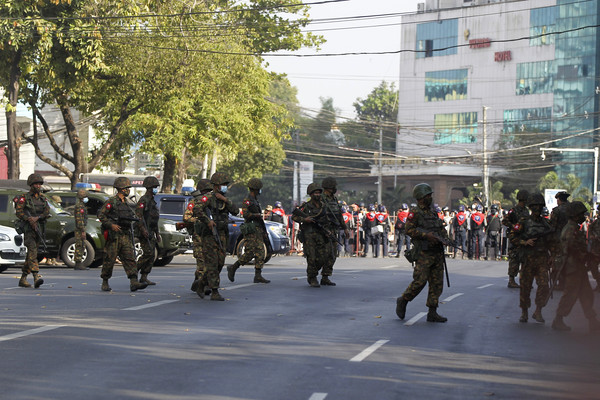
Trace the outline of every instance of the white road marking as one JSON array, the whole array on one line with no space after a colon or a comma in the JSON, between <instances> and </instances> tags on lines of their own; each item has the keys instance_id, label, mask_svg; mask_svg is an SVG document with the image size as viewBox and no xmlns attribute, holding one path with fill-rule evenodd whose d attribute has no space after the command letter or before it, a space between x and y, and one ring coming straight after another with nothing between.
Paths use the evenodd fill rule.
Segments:
<instances>
[{"instance_id":1,"label":"white road marking","mask_svg":"<svg viewBox=\"0 0 600 400\"><path fill-rule=\"evenodd\" d=\"M441 301L444 302L448 302L458 297L463 295L465 293L459 293L455 294Z\"/></svg>"},{"instance_id":2,"label":"white road marking","mask_svg":"<svg viewBox=\"0 0 600 400\"><path fill-rule=\"evenodd\" d=\"M155 302L145 304L143 305L126 308L125 308L121 310L130 311L134 311L154 307L179 301L180 300L165 300L161 301Z\"/></svg>"},{"instance_id":3,"label":"white road marking","mask_svg":"<svg viewBox=\"0 0 600 400\"><path fill-rule=\"evenodd\" d=\"M410 326L417 322L418 320L427 315L427 313L425 312L421 312L419 313L409 320L404 324L406 326Z\"/></svg>"},{"instance_id":4,"label":"white road marking","mask_svg":"<svg viewBox=\"0 0 600 400\"><path fill-rule=\"evenodd\" d=\"M348 271L341 270L341 272L338 268L338 272L351 273L356 273L363 272L363 270L346 270Z\"/></svg>"},{"instance_id":5,"label":"white road marking","mask_svg":"<svg viewBox=\"0 0 600 400\"><path fill-rule=\"evenodd\" d=\"M56 329L62 327L67 326L65 325L48 325L42 327L28 330L7 335L3 336L0 336L0 341L5 341L13 339L27 336L39 333Z\"/></svg>"},{"instance_id":6,"label":"white road marking","mask_svg":"<svg viewBox=\"0 0 600 400\"><path fill-rule=\"evenodd\" d=\"M16 286L18 287L12 287L6 288L3 290L11 290L18 289L21 287Z\"/></svg>"},{"instance_id":7,"label":"white road marking","mask_svg":"<svg viewBox=\"0 0 600 400\"><path fill-rule=\"evenodd\" d=\"M351 359L348 361L353 362L361 362L374 352L380 347L386 343L390 341L388 340L379 340L373 344Z\"/></svg>"},{"instance_id":8,"label":"white road marking","mask_svg":"<svg viewBox=\"0 0 600 400\"><path fill-rule=\"evenodd\" d=\"M313 393L309 399L310 400L323 400L327 397L327 393Z\"/></svg>"},{"instance_id":9,"label":"white road marking","mask_svg":"<svg viewBox=\"0 0 600 400\"><path fill-rule=\"evenodd\" d=\"M228 290L232 290L234 289L247 287L257 285L256 283L248 283L246 284L234 285L232 286L224 287L221 289Z\"/></svg>"},{"instance_id":10,"label":"white road marking","mask_svg":"<svg viewBox=\"0 0 600 400\"><path fill-rule=\"evenodd\" d=\"M399 267L399 265L392 265L388 266L380 267L383 269L389 269Z\"/></svg>"},{"instance_id":11,"label":"white road marking","mask_svg":"<svg viewBox=\"0 0 600 400\"><path fill-rule=\"evenodd\" d=\"M488 284L478 287L477 288L477 289L481 289L489 287L495 285L493 284Z\"/></svg>"}]
</instances>

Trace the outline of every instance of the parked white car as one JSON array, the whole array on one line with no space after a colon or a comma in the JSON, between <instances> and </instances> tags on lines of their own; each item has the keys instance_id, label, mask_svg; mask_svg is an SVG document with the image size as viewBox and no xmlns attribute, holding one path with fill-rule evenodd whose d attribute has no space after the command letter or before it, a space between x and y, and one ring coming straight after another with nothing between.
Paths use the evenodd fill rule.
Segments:
<instances>
[{"instance_id":1,"label":"parked white car","mask_svg":"<svg viewBox=\"0 0 600 400\"><path fill-rule=\"evenodd\" d=\"M0 225L0 272L4 271L10 266L17 264L24 264L27 250L23 243L23 235L19 235L14 228Z\"/></svg>"}]
</instances>

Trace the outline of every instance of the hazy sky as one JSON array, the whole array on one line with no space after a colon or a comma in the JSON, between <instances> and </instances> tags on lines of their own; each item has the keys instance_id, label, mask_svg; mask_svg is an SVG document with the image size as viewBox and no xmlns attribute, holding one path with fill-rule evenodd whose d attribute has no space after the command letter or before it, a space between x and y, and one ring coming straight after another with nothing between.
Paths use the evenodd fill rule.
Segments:
<instances>
[{"instance_id":1,"label":"hazy sky","mask_svg":"<svg viewBox=\"0 0 600 400\"><path fill-rule=\"evenodd\" d=\"M367 55L308 57L265 57L271 71L287 74L292 85L298 88L298 99L301 106L310 109L319 110L321 106L320 97L331 97L335 108L339 110L341 116L354 117L353 103L358 98L364 98L383 80L398 83L399 63L399 54L392 55ZM310 16L314 23L308 26L308 30L324 36L327 41L318 53L311 49L300 50L297 54L327 54L347 52L375 52L400 50L400 16L384 17L380 14L416 12L418 3L426 0L349 0L349 1L312 6ZM344 21L317 21L324 19L377 15L374 18ZM304 0L308 3L315 0Z\"/></svg>"}]
</instances>

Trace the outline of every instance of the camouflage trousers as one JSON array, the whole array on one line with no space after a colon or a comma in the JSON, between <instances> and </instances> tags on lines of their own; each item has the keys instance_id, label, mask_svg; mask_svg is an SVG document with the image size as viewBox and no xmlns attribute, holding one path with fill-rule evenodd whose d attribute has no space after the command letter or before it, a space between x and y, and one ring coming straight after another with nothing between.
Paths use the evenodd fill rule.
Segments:
<instances>
[{"instance_id":1,"label":"camouflage trousers","mask_svg":"<svg viewBox=\"0 0 600 400\"><path fill-rule=\"evenodd\" d=\"M137 270L142 274L150 274L155 260L156 238L155 234L150 234L148 238L141 236L138 238L142 254L137 261Z\"/></svg>"},{"instance_id":2,"label":"camouflage trousers","mask_svg":"<svg viewBox=\"0 0 600 400\"><path fill-rule=\"evenodd\" d=\"M202 253L204 261L204 274L203 278L207 285L212 289L218 289L220 284L220 274L225 262L225 252L220 249L215 239L212 235L202 236ZM226 248L227 244L227 232L219 232L219 236L224 247Z\"/></svg>"},{"instance_id":3,"label":"camouflage trousers","mask_svg":"<svg viewBox=\"0 0 600 400\"><path fill-rule=\"evenodd\" d=\"M522 256L523 262L520 277L520 308L528 308L532 305L530 297L533 285L533 280L535 279L537 286L535 301L536 306L541 308L545 306L547 302L549 294L549 282L548 267L549 255L544 252L532 252Z\"/></svg>"},{"instance_id":4,"label":"camouflage trousers","mask_svg":"<svg viewBox=\"0 0 600 400\"><path fill-rule=\"evenodd\" d=\"M424 288L427 283L429 283L427 302L426 303L427 307L438 307L439 298L443 291L444 266L444 254L441 250L434 253L421 253L415 263L415 267L413 273L413 280L402 295L408 301L412 301Z\"/></svg>"},{"instance_id":5,"label":"camouflage trousers","mask_svg":"<svg viewBox=\"0 0 600 400\"><path fill-rule=\"evenodd\" d=\"M28 274L34 272L39 272L38 259L38 248L41 241L37 234L33 230L29 230L24 233L24 244L27 249L27 254L26 258L25 263L22 268L22 273Z\"/></svg>"},{"instance_id":6,"label":"camouflage trousers","mask_svg":"<svg viewBox=\"0 0 600 400\"><path fill-rule=\"evenodd\" d=\"M85 246L85 241L86 237L85 230L76 229L74 232L75 243L74 262L79 263L84 260Z\"/></svg>"},{"instance_id":7,"label":"camouflage trousers","mask_svg":"<svg viewBox=\"0 0 600 400\"><path fill-rule=\"evenodd\" d=\"M129 232L123 233L111 232L108 240L105 245L104 252L104 257L101 275L101 279L110 279L112 275L114 264L118 256L129 279L133 278L137 278L137 270L134 249Z\"/></svg>"},{"instance_id":8,"label":"camouflage trousers","mask_svg":"<svg viewBox=\"0 0 600 400\"><path fill-rule=\"evenodd\" d=\"M266 253L265 246L263 239L263 231L259 229L254 233L245 235L244 238L244 253L238 257L238 260L241 265L247 265L253 258L255 261L254 269L262 269L264 266L264 261Z\"/></svg>"},{"instance_id":9,"label":"camouflage trousers","mask_svg":"<svg viewBox=\"0 0 600 400\"><path fill-rule=\"evenodd\" d=\"M596 314L593 308L594 296L589 280L587 270L580 268L576 269L578 270L570 271L565 275L565 284L563 294L560 299L556 313L557 316L566 317L571 311L577 300L579 300L585 316L590 320L595 318Z\"/></svg>"},{"instance_id":10,"label":"camouflage trousers","mask_svg":"<svg viewBox=\"0 0 600 400\"><path fill-rule=\"evenodd\" d=\"M311 232L305 234L304 248L304 255L307 260L307 277L311 278L316 277L322 268L321 276L331 276L333 272L333 265L335 262L335 253L336 249L328 238L323 234L319 232Z\"/></svg>"},{"instance_id":11,"label":"camouflage trousers","mask_svg":"<svg viewBox=\"0 0 600 400\"><path fill-rule=\"evenodd\" d=\"M199 279L203 276L205 268L204 265L204 258L202 252L202 238L199 234L194 233L192 237L193 243L193 256L196 261L195 280Z\"/></svg>"},{"instance_id":12,"label":"camouflage trousers","mask_svg":"<svg viewBox=\"0 0 600 400\"><path fill-rule=\"evenodd\" d=\"M519 271L521 263L520 257L518 253L517 248L513 246L511 246L508 251L508 276L515 278L519 273Z\"/></svg>"}]
</instances>

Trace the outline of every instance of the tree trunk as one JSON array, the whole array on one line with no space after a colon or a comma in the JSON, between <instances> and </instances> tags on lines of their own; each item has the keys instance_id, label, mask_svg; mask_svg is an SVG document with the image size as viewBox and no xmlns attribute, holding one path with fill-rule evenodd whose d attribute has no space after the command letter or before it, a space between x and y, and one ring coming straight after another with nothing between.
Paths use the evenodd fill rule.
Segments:
<instances>
[{"instance_id":1,"label":"tree trunk","mask_svg":"<svg viewBox=\"0 0 600 400\"><path fill-rule=\"evenodd\" d=\"M169 154L164 154L164 169L163 182L161 192L166 193L172 193L172 186L176 168L177 164L177 159L175 155Z\"/></svg>"},{"instance_id":2,"label":"tree trunk","mask_svg":"<svg viewBox=\"0 0 600 400\"><path fill-rule=\"evenodd\" d=\"M73 172L70 178L71 184L71 189L74 190L76 185L80 180L83 173L87 172L86 158L83 146L83 142L80 137L77 130L66 95L62 95L56 99L57 103L58 104L65 124L66 132L70 142L73 156L71 161L74 166Z\"/></svg>"},{"instance_id":3,"label":"tree trunk","mask_svg":"<svg viewBox=\"0 0 600 400\"><path fill-rule=\"evenodd\" d=\"M181 191L185 177L186 168L187 154L187 150L184 148L182 152L181 158L178 162L176 169L175 190L176 193L181 193Z\"/></svg>"},{"instance_id":4,"label":"tree trunk","mask_svg":"<svg viewBox=\"0 0 600 400\"><path fill-rule=\"evenodd\" d=\"M8 90L8 105L6 113L8 152L7 150L8 172L8 179L19 179L20 175L20 159L19 155L20 141L20 130L17 121L16 108L18 100L19 90L19 82L21 75L20 64L22 53L20 49L15 53L11 63Z\"/></svg>"}]
</instances>

